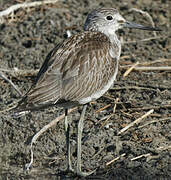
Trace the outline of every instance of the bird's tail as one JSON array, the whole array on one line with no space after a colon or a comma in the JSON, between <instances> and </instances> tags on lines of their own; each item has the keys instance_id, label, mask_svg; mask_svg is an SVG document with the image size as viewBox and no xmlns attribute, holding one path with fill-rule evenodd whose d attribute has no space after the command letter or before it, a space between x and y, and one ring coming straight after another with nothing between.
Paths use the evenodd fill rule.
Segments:
<instances>
[{"instance_id":1,"label":"bird's tail","mask_svg":"<svg viewBox=\"0 0 171 180\"><path fill-rule=\"evenodd\" d=\"M12 110L13 114L12 112L14 118L17 118L34 111L37 111L45 109L51 107L55 106L59 107L68 108L66 109L71 108L72 108L79 105L78 102L70 101L72 102L68 101L63 100L65 99L61 99L56 103L50 102L43 104L34 104L29 102L31 101L28 101L28 98L26 94L21 100L21 101L18 102L17 106L13 109Z\"/></svg>"},{"instance_id":2,"label":"bird's tail","mask_svg":"<svg viewBox=\"0 0 171 180\"><path fill-rule=\"evenodd\" d=\"M14 118L17 118L29 113L33 111L36 111L44 109L49 107L55 104L49 103L36 105L29 102L28 103L28 99L27 95L23 97L18 103L16 107L12 109L12 113Z\"/></svg>"}]
</instances>

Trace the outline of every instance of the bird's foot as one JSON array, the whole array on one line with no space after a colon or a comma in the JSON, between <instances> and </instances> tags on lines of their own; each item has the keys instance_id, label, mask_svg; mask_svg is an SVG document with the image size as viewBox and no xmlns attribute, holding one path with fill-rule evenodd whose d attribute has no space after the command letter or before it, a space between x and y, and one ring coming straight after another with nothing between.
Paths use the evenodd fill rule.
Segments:
<instances>
[{"instance_id":1,"label":"bird's foot","mask_svg":"<svg viewBox=\"0 0 171 180\"><path fill-rule=\"evenodd\" d=\"M81 157L77 159L76 175L77 174L79 176L84 177L88 176L92 174L96 171L96 169L92 171L86 172L82 172L81 167L81 158L80 160Z\"/></svg>"},{"instance_id":2,"label":"bird's foot","mask_svg":"<svg viewBox=\"0 0 171 180\"><path fill-rule=\"evenodd\" d=\"M67 168L66 172L73 173L75 173L75 171L72 167L70 163Z\"/></svg>"},{"instance_id":3,"label":"bird's foot","mask_svg":"<svg viewBox=\"0 0 171 180\"><path fill-rule=\"evenodd\" d=\"M77 168L76 173L78 176L84 177L88 176L92 174L96 171L96 169L92 171L88 172L82 172L80 168Z\"/></svg>"},{"instance_id":4,"label":"bird's foot","mask_svg":"<svg viewBox=\"0 0 171 180\"><path fill-rule=\"evenodd\" d=\"M72 173L77 175L78 176L82 177L86 177L92 174L96 171L96 169L92 171L88 172L81 172L83 171L79 168L76 168L75 171L72 167L68 167L66 171L64 172L68 173Z\"/></svg>"}]
</instances>

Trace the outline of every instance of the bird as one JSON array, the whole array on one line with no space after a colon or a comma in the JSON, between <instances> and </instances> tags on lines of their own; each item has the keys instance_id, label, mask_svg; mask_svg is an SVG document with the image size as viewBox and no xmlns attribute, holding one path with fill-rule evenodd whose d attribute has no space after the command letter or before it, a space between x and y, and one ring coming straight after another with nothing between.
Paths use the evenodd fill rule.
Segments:
<instances>
[{"instance_id":1,"label":"bird","mask_svg":"<svg viewBox=\"0 0 171 180\"><path fill-rule=\"evenodd\" d=\"M75 173L80 176L87 176L95 172L95 170L90 172L83 172L81 169L81 142L83 126L83 122L88 102L97 100L113 86L118 72L118 67L121 50L121 42L117 36L116 31L123 28L129 28L153 31L160 31L160 28L146 26L127 21L124 17L121 16L117 9L113 8L98 8L90 12L87 17L84 24L84 31L74 35L66 39L62 42L54 47L49 53L46 58L38 73L35 81L31 87L18 104L16 111L17 115L24 112L30 112L42 109L50 106L63 107L65 111L65 129L67 149L67 169ZM83 108L78 125L77 150L77 165L75 169L72 168L70 151L69 134L69 129L70 125L67 118L69 108L82 105Z\"/></svg>"}]
</instances>

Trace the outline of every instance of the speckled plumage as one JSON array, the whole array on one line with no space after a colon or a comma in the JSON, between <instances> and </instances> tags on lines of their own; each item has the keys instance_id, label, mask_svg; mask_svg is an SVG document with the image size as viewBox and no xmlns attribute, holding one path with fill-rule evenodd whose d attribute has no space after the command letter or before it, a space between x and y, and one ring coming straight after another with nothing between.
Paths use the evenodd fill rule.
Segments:
<instances>
[{"instance_id":1,"label":"speckled plumage","mask_svg":"<svg viewBox=\"0 0 171 180\"><path fill-rule=\"evenodd\" d=\"M49 58L54 62L47 69L45 73L41 75L36 85L27 95L27 103L36 103L43 104L47 102L56 103L59 99L63 99L67 101L76 101L80 102L84 98L86 98L99 91L105 86L115 73L117 62L116 58L111 57L109 50L112 45L107 37L103 34L99 32L85 32L74 36L65 41L59 49L54 49L53 55Z\"/></svg>"}]
</instances>

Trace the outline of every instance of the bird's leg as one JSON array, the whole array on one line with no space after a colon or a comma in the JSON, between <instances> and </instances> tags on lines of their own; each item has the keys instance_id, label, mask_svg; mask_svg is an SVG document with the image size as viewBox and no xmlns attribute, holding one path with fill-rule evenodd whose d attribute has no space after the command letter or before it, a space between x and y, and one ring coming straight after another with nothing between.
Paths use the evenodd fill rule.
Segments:
<instances>
[{"instance_id":1,"label":"bird's leg","mask_svg":"<svg viewBox=\"0 0 171 180\"><path fill-rule=\"evenodd\" d=\"M84 176L82 177L88 176L95 172L95 170L90 172L82 172L81 169L81 140L82 138L83 124L84 126L83 122L87 106L88 105L84 105L83 108L80 119L78 125L78 130L77 145L77 170L76 168L77 172L77 175Z\"/></svg>"},{"instance_id":2,"label":"bird's leg","mask_svg":"<svg viewBox=\"0 0 171 180\"><path fill-rule=\"evenodd\" d=\"M72 169L71 157L70 146L70 126L68 122L68 109L65 109L65 132L66 138L67 152L67 171L73 171L71 172L75 171Z\"/></svg>"}]
</instances>

